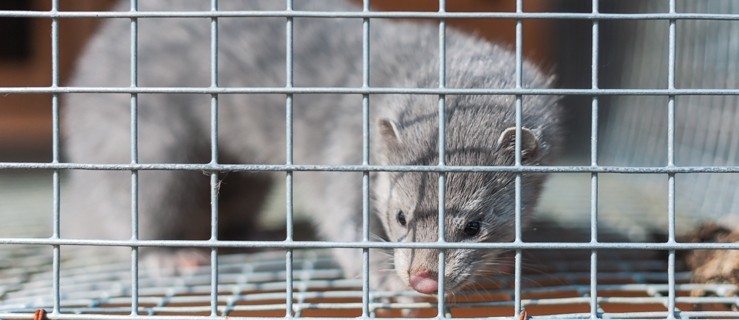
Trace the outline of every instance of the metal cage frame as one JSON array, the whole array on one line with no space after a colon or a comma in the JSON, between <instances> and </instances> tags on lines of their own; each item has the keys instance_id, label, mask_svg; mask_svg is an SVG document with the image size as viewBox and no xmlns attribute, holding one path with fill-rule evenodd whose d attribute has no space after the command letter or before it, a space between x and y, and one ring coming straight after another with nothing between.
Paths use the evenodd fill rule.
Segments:
<instances>
[{"instance_id":1,"label":"metal cage frame","mask_svg":"<svg viewBox=\"0 0 739 320\"><path fill-rule=\"evenodd\" d=\"M369 248L467 248L506 249L515 252L510 306L514 320L522 316L522 307L531 303L523 298L521 283L523 251L535 249L581 250L589 253L588 289L579 300L589 305L589 311L568 317L598 319L609 316L599 305L614 299L598 295L610 287L598 283L599 259L603 250L657 250L667 252L667 284L659 288L666 294L652 296L649 301L665 305L666 311L620 315L626 317L662 317L671 319L688 316L739 317L736 312L680 312L677 303L694 300L678 297L677 291L685 286L676 283L690 277L676 268L676 251L698 249L739 250L739 243L679 243L675 234L675 176L684 173L739 173L738 166L675 166L675 97L683 95L739 95L739 89L685 89L675 87L676 21L689 19L739 21L738 14L677 13L674 0L669 0L669 12L636 14L599 12L599 0L592 0L592 13L527 12L523 11L523 0L516 0L516 12L446 12L446 0L439 0L439 12L378 12L370 10L370 0L364 0L361 12L318 12L293 10L293 0L285 0L285 9L278 11L218 11L218 0L211 0L211 10L200 12L137 12L137 0L132 0L129 12L75 12L59 10L59 0L52 0L51 11L0 11L0 17L25 17L51 20L52 84L47 87L1 87L0 94L51 94L53 117L53 160L47 163L17 162L0 163L0 170L43 170L53 172L52 234L49 238L0 237L0 246L9 248L32 247L51 248L51 310L46 316L50 319L95 318L100 315L71 315L63 312L60 292L62 256L60 248L64 246L122 246L131 248L129 287L124 290L130 297L121 303L131 305L120 310L131 314L100 316L106 319L154 319L156 315L139 315L138 311L147 309L148 299L142 295L139 249L143 247L194 247L210 249L209 278L200 284L207 286L208 304L206 315L173 317L193 319L226 318L230 307L219 304L223 289L219 285L219 269L228 259L216 255L222 248L269 248L285 250L284 313L279 319L299 317L294 311L300 309L295 298L302 294L296 286L304 266L297 266L294 250L308 248L354 248L363 250L363 278L351 284L361 286L361 303L354 304L361 309L361 318L371 318L379 304L372 302L369 284ZM206 164L138 163L137 96L152 93L186 93L211 95L211 162ZM209 87L184 88L172 87L140 87L137 81L137 52L138 20L151 17L192 17L209 18L211 27L211 83ZM143 170L180 170L209 172L211 185L211 239L202 241L138 240L138 172ZM507 243L449 243L444 241L444 188L446 172L508 171L516 174L515 242ZM445 96L467 94L515 96L516 124L515 165L500 167L462 167L445 165ZM439 173L439 241L435 243L388 243L371 241L369 233L369 174L378 171L423 171ZM60 158L59 96L68 93L130 93L131 155L129 164L64 163ZM293 163L292 103L294 94L318 94L323 93L362 95L363 135L363 161L361 165L299 165ZM439 128L439 163L435 166L380 166L369 163L369 99L372 94L413 94L438 96ZM610 95L656 95L668 97L668 162L666 166L650 167L602 166L598 164L598 114L600 97ZM66 170L108 170L131 171L132 238L128 240L87 240L63 238L60 234L60 172ZM297 171L350 171L363 173L363 240L358 242L293 241L293 173ZM445 87L446 56L445 52L446 20L461 18L515 19L516 86L512 89L454 89ZM130 18L131 53L130 87L64 87L59 82L59 21L68 18ZM528 95L577 95L591 97L590 166L522 166L521 161L521 122L522 98ZM313 87L295 87L293 83L293 19L299 17L329 18L336 17L361 19L363 24L362 86L353 88ZM438 20L439 60L439 87L432 89L370 87L369 32L374 18L428 18ZM598 62L600 22L604 20L669 20L668 53L668 89L602 89L598 87ZM569 19L591 21L591 88L581 89L527 89L522 87L522 22L527 19ZM218 173L225 171L284 171L287 188L287 238L283 241L221 241L218 237ZM282 165L220 164L218 157L218 108L220 95L257 93L283 94L285 98L287 138L287 157ZM250 88L225 88L218 85L218 19L225 17L283 17L286 25L286 82L284 87ZM667 242L637 243L600 241L598 231L598 180L601 173L641 174L646 173L665 174L668 191L668 238ZM521 215L521 174L528 172L551 173L590 173L590 242L524 242L522 238ZM0 319L33 319L27 306L14 311L0 303ZM441 297L435 304L437 318L449 317L447 302L444 298L444 280L442 276L439 281ZM444 251L439 254L439 273L444 274ZM719 301L737 304L736 299L727 298ZM716 285L714 290L725 290L726 286Z\"/></svg>"}]
</instances>

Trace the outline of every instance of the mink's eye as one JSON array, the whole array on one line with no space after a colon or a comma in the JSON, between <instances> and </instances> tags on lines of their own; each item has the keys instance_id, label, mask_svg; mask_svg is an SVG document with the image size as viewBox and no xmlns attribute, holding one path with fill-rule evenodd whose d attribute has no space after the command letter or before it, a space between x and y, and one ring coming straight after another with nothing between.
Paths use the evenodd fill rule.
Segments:
<instances>
[{"instance_id":1,"label":"mink's eye","mask_svg":"<svg viewBox=\"0 0 739 320\"><path fill-rule=\"evenodd\" d=\"M401 226L405 227L407 223L405 215L403 211L398 211L396 218L398 222Z\"/></svg>"},{"instance_id":2,"label":"mink's eye","mask_svg":"<svg viewBox=\"0 0 739 320\"><path fill-rule=\"evenodd\" d=\"M467 223L467 224L464 228L463 232L468 236L470 237L475 236L479 233L481 225L480 221L474 221Z\"/></svg>"}]
</instances>

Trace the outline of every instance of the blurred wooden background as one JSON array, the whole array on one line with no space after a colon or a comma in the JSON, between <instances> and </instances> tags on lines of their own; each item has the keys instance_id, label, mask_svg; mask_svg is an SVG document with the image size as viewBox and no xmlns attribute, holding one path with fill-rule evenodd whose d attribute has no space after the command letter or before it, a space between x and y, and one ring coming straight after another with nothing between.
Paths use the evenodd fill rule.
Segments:
<instances>
[{"instance_id":1,"label":"blurred wooden background","mask_svg":"<svg viewBox=\"0 0 739 320\"><path fill-rule=\"evenodd\" d=\"M47 94L0 95L0 161L51 161L52 128L51 95ZM13 42L3 41L0 45L7 47L0 50L0 87L47 87L51 85L51 19L13 18L0 18L0 30ZM69 74L77 55L84 46L86 39L94 30L99 21L94 19L59 19L59 50L60 80L62 84ZM60 10L73 11L105 10L112 4L112 0L70 0L60 2ZM3 0L0 4L0 10L20 10L49 11L51 0Z\"/></svg>"},{"instance_id":2,"label":"blurred wooden background","mask_svg":"<svg viewBox=\"0 0 739 320\"><path fill-rule=\"evenodd\" d=\"M0 161L50 161L52 135L51 94L14 94L0 96ZM51 62L50 19L14 18L0 18L0 29L8 40L0 43L0 87L46 87L51 85ZM94 32L99 19L59 19L59 44L60 82L63 86L73 67L76 57L85 44L86 39ZM552 20L524 20L523 50L526 56L546 67L551 67L556 59ZM449 26L473 32L487 39L513 47L515 43L515 19L453 19L448 21ZM447 11L515 11L515 0L456 0L447 2ZM374 10L395 10L438 11L438 0L372 0ZM114 0L60 0L60 11L82 11L107 10ZM50 0L3 0L0 4L0 10L21 10L46 11L50 9ZM524 11L554 11L562 1L536 0L526 0ZM362 0L352 0L358 3Z\"/></svg>"}]
</instances>

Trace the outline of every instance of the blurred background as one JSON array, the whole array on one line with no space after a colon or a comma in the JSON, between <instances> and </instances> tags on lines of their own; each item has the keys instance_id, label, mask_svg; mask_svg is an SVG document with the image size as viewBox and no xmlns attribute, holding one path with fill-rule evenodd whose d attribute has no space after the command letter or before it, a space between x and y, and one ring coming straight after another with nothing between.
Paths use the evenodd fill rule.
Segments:
<instances>
[{"instance_id":1,"label":"blurred background","mask_svg":"<svg viewBox=\"0 0 739 320\"><path fill-rule=\"evenodd\" d=\"M560 82L569 86L589 87L590 22L586 20L543 20L535 19L523 21L523 51L525 56L548 69L559 70ZM50 19L0 17L0 28L6 41L0 42L0 87L46 87L51 85L51 62ZM51 94L11 94L0 96L0 161L36 161L43 162L51 160ZM60 84L64 85L72 70L77 56L101 19L59 19L59 42ZM515 47L515 21L510 19L453 19L447 22L449 26L468 31L495 42ZM456 0L447 2L447 11L496 11L515 12L515 0ZM524 11L590 11L590 1L540 0L526 0ZM371 5L377 10L438 11L438 0L409 0L405 1L373 0ZM60 0L61 11L96 11L109 9L115 0ZM50 10L50 0L2 0L0 4L0 10L19 10L42 11ZM572 74L566 74L560 70L573 70ZM353 0L360 5L362 0Z\"/></svg>"},{"instance_id":2,"label":"blurred background","mask_svg":"<svg viewBox=\"0 0 739 320\"><path fill-rule=\"evenodd\" d=\"M4 41L0 45L0 87L45 87L51 85L51 59L50 20L46 19L18 18L1 17L0 28L3 32ZM51 161L51 96L47 94L0 95L0 161ZM73 21L63 19L60 23L60 76L62 81L68 77L75 58L84 45L86 39L93 31L98 21L91 19L81 19ZM23 10L42 11L50 9L50 1L38 0L9 0L0 2L0 10ZM61 1L61 7L65 10L104 10L114 1Z\"/></svg>"}]
</instances>

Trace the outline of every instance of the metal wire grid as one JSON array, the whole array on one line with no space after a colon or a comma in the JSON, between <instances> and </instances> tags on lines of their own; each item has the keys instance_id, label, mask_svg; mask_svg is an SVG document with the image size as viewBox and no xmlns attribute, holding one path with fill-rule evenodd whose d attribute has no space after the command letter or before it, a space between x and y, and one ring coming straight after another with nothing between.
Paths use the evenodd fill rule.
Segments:
<instances>
[{"instance_id":1,"label":"metal wire grid","mask_svg":"<svg viewBox=\"0 0 739 320\"><path fill-rule=\"evenodd\" d=\"M1 238L0 244L52 246L50 318L63 318L60 269L62 245L131 246L129 285L121 291L128 297L116 301L130 306L116 311L130 312L126 319L136 316L146 303L138 263L138 247L203 247L211 249L211 266L199 292L206 293L209 304L196 310L210 317L225 315L229 307L219 309L219 302L225 298L221 281L225 277L219 264L218 249L226 247L281 248L286 250L284 279L278 279L284 290L284 302L279 308L289 318L301 316L303 296L296 292L303 284L296 276L304 271L303 261L294 256L294 249L342 247L363 249L364 273L361 283L361 317L374 317L368 283L368 248L501 248L515 251L513 288L510 292L511 301L501 302L513 308L513 316L517 318L524 305L535 304L533 300L525 300L522 293L522 252L529 249L590 249L588 285L586 291L580 287L576 290L585 296L572 301L582 302L589 306L589 312L566 315L570 317L598 318L605 316L602 302L617 301L598 294L612 288L599 283L599 251L605 249L659 249L668 251L666 276L668 285L639 287L666 306L666 311L654 313L627 313L622 317L691 317L692 313L679 311L675 303L693 301L676 297L678 290L676 282L686 276L676 272L675 249L739 249L738 243L682 244L675 241L674 179L676 174L709 172L738 173L739 167L675 167L674 162L674 100L676 95L738 95L738 89L675 89L675 22L682 19L739 20L739 15L679 13L675 12L675 0L670 0L670 13L630 14L607 14L599 12L597 0L592 0L592 13L531 13L523 11L523 0L517 0L515 13L469 13L447 12L444 0L439 0L439 12L370 12L368 0L364 0L361 12L310 12L293 10L293 0L286 0L285 11L243 12L218 12L218 0L212 0L210 12L139 12L137 0L131 0L130 12L59 12L57 0L53 0L50 12L1 11L0 16L46 18L51 19L52 57L52 83L50 87L0 88L0 94L52 93L53 129L53 159L51 163L0 163L0 169L53 169L53 222L51 238ZM382 171L431 171L439 173L439 217L444 215L444 184L446 172L495 171L516 173L516 239L513 243L471 244L445 243L441 231L438 243L395 244L370 242L368 227L369 205L369 172ZM139 88L137 81L137 20L145 17L206 17L211 19L211 86L206 88ZM211 95L211 162L205 165L187 164L138 164L137 127L137 96L148 93L198 93ZM138 170L203 170L211 173L212 222L211 239L206 241L143 241L138 239ZM457 94L508 94L516 97L516 165L505 167L457 167L444 165L445 127L444 114L445 96ZM363 164L356 166L320 166L294 165L292 161L292 95L312 93L338 93L361 94L363 98ZM88 88L60 86L58 70L58 19L74 17L121 17L131 19L131 87ZM130 170L132 191L131 205L133 233L130 240L114 241L62 239L59 232L59 172L68 169L101 170ZM107 165L61 163L59 155L59 93L129 93L131 113L131 163ZM377 93L439 95L439 165L432 167L385 167L371 165L369 161L369 98ZM663 167L604 167L597 164L598 100L601 95L668 95L668 165ZM521 107L523 95L592 95L591 165L574 167L522 167L521 162ZM454 18L513 18L516 22L516 87L512 89L454 89L445 87L445 20ZM293 204L292 175L293 171L363 171L363 241L354 243L308 242L293 242ZM521 236L521 175L525 172L591 172L591 240L586 243L539 243L523 242ZM350 17L363 19L363 84L361 88L293 87L293 21L294 17ZM287 155L285 165L223 165L218 163L217 119L219 95L235 93L280 93L286 96ZM657 19L669 21L668 89L599 89L597 68L599 21L607 19ZM369 31L371 18L402 18L433 18L439 20L439 89L369 87ZM664 243L599 243L598 227L598 173L624 173L666 173L668 188L668 241ZM278 88L219 88L218 83L218 17L241 17L258 16L285 17L287 26L286 85ZM584 19L592 21L591 89L522 89L522 19ZM286 171L287 240L281 242L245 241L225 242L218 241L217 174L222 171ZM436 305L436 317L447 317L449 308L443 297L443 276L439 281L441 296ZM696 313L703 316L730 316L736 313ZM444 252L440 251L439 270L443 274ZM92 303L87 311L104 310ZM444 230L444 218L439 218L439 230ZM719 302L736 304L735 298ZM8 318L17 318L18 314L3 314ZM716 293L726 288L717 285Z\"/></svg>"},{"instance_id":2,"label":"metal wire grid","mask_svg":"<svg viewBox=\"0 0 739 320\"><path fill-rule=\"evenodd\" d=\"M421 312L420 316L433 317L437 312L434 300L414 302L390 303L384 299L395 296L420 296L412 292L395 293L372 292L366 306L362 303L361 280L341 278L341 270L327 251L295 250L293 304L296 317L356 317L362 315L362 308L369 308L370 316L384 317L399 316L398 308L412 308ZM89 252L78 246L64 246L61 263L60 292L60 314L49 316L59 318L131 319L132 292L131 266L123 257L97 250ZM597 309L601 318L666 318L667 291L664 253L640 250L608 250L599 252ZM590 250L525 250L522 265L521 306L534 318L590 318ZM236 318L262 317L281 318L286 307L286 269L283 250L256 254L219 255L218 284L218 316ZM37 308L53 309L51 282L51 250L46 246L13 245L0 248L0 319L30 319ZM211 287L211 269L207 265L184 277L153 275L145 269L138 276L138 318L192 318L210 319ZM729 311L727 306L739 304L732 285L691 283L689 274L679 262L676 266L676 310L681 318L739 318L739 314ZM496 284L485 291L468 291L454 296L446 305L445 316L510 318L513 313L514 276L502 273L491 280ZM28 206L26 199L11 207L10 200L46 185L46 175L23 180L29 181L0 198L2 204L0 233L13 237L41 238L49 234L50 225L37 223L46 219L46 212ZM554 239L573 242L589 238L587 229L555 230L549 228L540 233L529 232L523 237L532 244ZM601 241L613 241L617 235L601 231ZM689 295L692 290L705 290L706 296L696 297ZM51 194L29 196L37 200L50 200ZM551 226L551 222L538 222L535 229ZM1 181L13 181L12 177L2 176ZM562 234L573 236L563 240ZM703 310L696 309L693 305L702 306Z\"/></svg>"},{"instance_id":3,"label":"metal wire grid","mask_svg":"<svg viewBox=\"0 0 739 320\"><path fill-rule=\"evenodd\" d=\"M430 317L436 315L436 303L432 300L415 302L389 303L384 298L399 296L420 296L411 292L396 293L372 292L366 306L360 289L362 280L341 278L341 270L327 251L297 250L293 258L294 270L293 305L296 317L357 317L368 307L370 316L399 316L398 308L413 308ZM110 253L95 251L95 258L77 246L65 247L61 265L59 318L87 318L130 319L132 300L132 271L125 259ZM665 318L667 305L666 263L659 252L611 250L599 254L597 308L601 318ZM522 272L521 306L534 318L590 318L590 256L587 250L563 251L538 250L525 252ZM286 268L283 250L256 254L219 256L218 278L218 315L236 318L249 317L281 318L286 307ZM29 319L36 308L53 308L49 261L52 254L47 246L11 246L0 249L0 281L0 319ZM143 269L138 278L138 315L143 318L211 318L211 269L206 265L185 276L169 276L153 275ZM495 285L485 291L468 291L455 296L446 305L445 316L510 318L513 312L514 276L503 274L493 278ZM678 263L676 270L677 310L682 318L739 318L737 312L719 311L697 311L692 305L739 305L732 285L690 283L690 274ZM44 219L44 212L20 207L17 211L3 210L1 218L9 223L2 226L2 233L12 236L41 237L48 234L49 225L34 223ZM530 232L524 237L531 242L546 241L554 237L578 232L587 237L585 230L550 230L539 234ZM692 297L688 294L696 288L710 293L703 297ZM608 241L612 234L602 233L602 240ZM28 219L13 219L18 213ZM37 180L36 185L44 185L43 181ZM21 191L34 190L25 186Z\"/></svg>"},{"instance_id":4,"label":"metal wire grid","mask_svg":"<svg viewBox=\"0 0 739 320\"><path fill-rule=\"evenodd\" d=\"M385 299L400 296L421 297L411 292L395 293L373 292L368 305L363 304L360 279L341 279L341 271L327 251L295 251L293 305L296 317L358 317L367 306L371 316L396 316L400 307L420 310L422 316L435 316L437 304L432 300L414 302L390 303ZM602 254L605 263L599 270L601 296L597 298L597 307L602 318L662 318L666 317L667 289L664 259L646 258L643 252L607 252ZM563 254L543 251L525 258L529 267L525 268L521 304L533 318L589 318L588 308L590 300L588 254L584 252ZM286 271L282 252L220 256L218 314L235 318L248 317L281 317L285 309ZM76 255L81 259L67 259L63 264L61 311L69 318L89 318L130 319L131 305L131 270L125 261L114 259L97 264L89 264L81 253ZM210 267L204 267L187 276L167 277L153 276L145 271L139 275L139 316L146 317L210 318ZM25 319L38 308L50 308L52 303L48 278L50 266L38 260L48 260L48 249L41 255L37 247L31 247L28 252L13 249L17 265L34 265L34 269L14 268L0 279L0 289L4 302L0 309L0 317L4 319ZM513 312L514 278L508 274L495 277L496 286L483 292L471 291L461 293L445 305L444 316L510 318ZM676 274L679 294L677 301L681 318L739 318L736 312L718 311L694 311L692 304L736 304L736 298L729 295L735 286L716 284L689 284L690 274L684 271ZM695 289L706 290L715 297L689 297L688 292ZM544 264L541 268L532 266L532 261Z\"/></svg>"}]
</instances>

